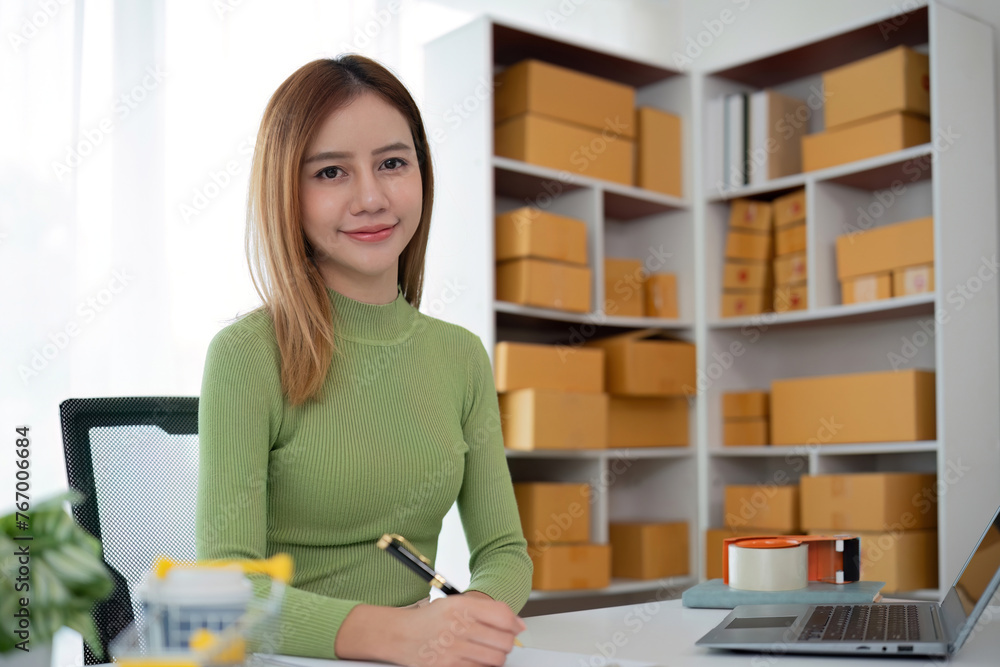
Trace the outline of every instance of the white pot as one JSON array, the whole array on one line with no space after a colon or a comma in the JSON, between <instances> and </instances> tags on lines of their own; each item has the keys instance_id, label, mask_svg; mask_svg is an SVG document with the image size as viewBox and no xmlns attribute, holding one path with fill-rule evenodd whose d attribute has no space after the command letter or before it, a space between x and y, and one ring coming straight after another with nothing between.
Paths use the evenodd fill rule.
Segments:
<instances>
[{"instance_id":1,"label":"white pot","mask_svg":"<svg viewBox=\"0 0 1000 667\"><path fill-rule=\"evenodd\" d=\"M27 652L16 649L6 653L0 654L0 667L51 667L52 661L52 642L41 644L33 641L29 641L29 650Z\"/></svg>"}]
</instances>

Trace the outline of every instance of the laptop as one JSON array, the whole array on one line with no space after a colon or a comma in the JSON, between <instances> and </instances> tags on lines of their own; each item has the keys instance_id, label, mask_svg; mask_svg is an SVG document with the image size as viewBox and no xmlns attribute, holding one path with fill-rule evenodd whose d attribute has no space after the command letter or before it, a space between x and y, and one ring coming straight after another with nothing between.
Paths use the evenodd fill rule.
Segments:
<instances>
[{"instance_id":1,"label":"laptop","mask_svg":"<svg viewBox=\"0 0 1000 667\"><path fill-rule=\"evenodd\" d=\"M832 605L797 604L737 606L719 625L697 641L695 645L709 648L774 653L882 655L954 655L970 635L984 609L990 602L1000 584L1000 508L998 508L961 572L941 603L921 602L885 602L862 604Z\"/></svg>"}]
</instances>

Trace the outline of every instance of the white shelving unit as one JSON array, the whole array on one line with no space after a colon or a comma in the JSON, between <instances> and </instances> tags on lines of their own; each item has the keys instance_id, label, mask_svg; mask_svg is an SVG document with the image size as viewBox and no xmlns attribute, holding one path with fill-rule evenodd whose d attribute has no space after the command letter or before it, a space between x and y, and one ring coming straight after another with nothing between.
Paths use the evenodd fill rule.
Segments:
<instances>
[{"instance_id":1,"label":"white shelving unit","mask_svg":"<svg viewBox=\"0 0 1000 667\"><path fill-rule=\"evenodd\" d=\"M647 582L618 581L598 592L532 593L529 605L545 611L620 603L620 596L677 593L703 575L702 530L722 523L723 485L766 483L781 470L793 480L808 472L916 470L950 474L940 490L939 519L940 581L951 582L979 533L975 507L990 512L1000 500L1000 320L998 281L980 277L974 296L957 307L954 290L972 280L997 251L997 169L992 27L936 3L901 14L887 36L878 29L883 17L870 17L793 48L707 73L680 74L665 63L652 63L484 16L426 45L427 89L423 106L436 169L435 213L428 254L425 299L449 294L447 318L480 334L490 352L498 339L571 344L636 327L655 327L698 345L699 393L691 401L691 447L565 452L508 452L508 461L514 480L590 482L593 492L592 541L604 542L612 520L687 520L691 528L691 577ZM931 54L933 143L866 160L729 191L715 189L707 175L705 111L710 100L729 93L770 87L802 97L821 87L821 71L891 48L904 43ZM530 56L635 86L638 104L653 105L683 117L685 196L678 198L493 156L492 101L481 96L499 70ZM937 440L929 442L723 448L721 444L721 393L768 386L776 378L891 369L890 354L914 337L923 343L906 352L905 367L937 371ZM729 199L736 197L774 198L799 187L806 187L809 284L809 310L722 320L718 315ZM493 217L527 203L586 221L593 282L591 313L574 314L495 301ZM927 215L935 217L935 293L842 307L835 269L834 239L847 231L858 206L865 207L899 181L906 187L875 221L880 225ZM660 269L678 274L679 320L609 317L603 313L603 257L658 258ZM810 120L810 132L822 129L822 108Z\"/></svg>"}]
</instances>

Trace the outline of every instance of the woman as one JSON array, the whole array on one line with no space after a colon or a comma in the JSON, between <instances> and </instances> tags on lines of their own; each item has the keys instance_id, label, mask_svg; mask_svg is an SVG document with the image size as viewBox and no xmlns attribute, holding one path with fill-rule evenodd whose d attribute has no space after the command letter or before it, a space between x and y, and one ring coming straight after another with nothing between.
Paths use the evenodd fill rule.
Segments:
<instances>
[{"instance_id":1,"label":"woman","mask_svg":"<svg viewBox=\"0 0 1000 667\"><path fill-rule=\"evenodd\" d=\"M220 331L209 345L200 402L199 558L264 558L280 551L292 554L296 569L292 589L287 590L276 645L260 649L297 655L381 660L401 664L500 665L524 624L515 614L526 601L532 575L503 452L497 401L487 352L476 335L418 312L433 193L431 161L420 114L405 88L382 66L358 55L311 62L290 76L271 97L261 122L251 173L247 241L251 273L264 305ZM457 499L470 549L470 590L426 605L429 586L375 545L382 533L401 533L433 561L443 516Z\"/></svg>"}]
</instances>

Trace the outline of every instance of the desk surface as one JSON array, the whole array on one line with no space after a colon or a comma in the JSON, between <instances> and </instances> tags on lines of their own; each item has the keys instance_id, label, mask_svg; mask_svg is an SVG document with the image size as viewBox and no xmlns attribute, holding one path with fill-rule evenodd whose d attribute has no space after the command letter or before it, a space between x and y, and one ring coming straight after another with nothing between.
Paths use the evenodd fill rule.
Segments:
<instances>
[{"instance_id":1,"label":"desk surface","mask_svg":"<svg viewBox=\"0 0 1000 667\"><path fill-rule=\"evenodd\" d=\"M942 664L942 659L926 657L878 659L840 656L816 657L797 655L756 655L748 653L716 651L693 646L695 642L723 619L729 610L684 608L679 600L671 600L526 618L527 631L520 636L525 645L535 648L580 653L591 657L579 667L608 667L617 659L644 661L672 667L679 665L766 667L773 665L800 665L807 661L829 665L844 664L850 667L904 667ZM981 618L978 631L973 634L950 664L996 667L1000 662L1000 607L989 607Z\"/></svg>"}]
</instances>

